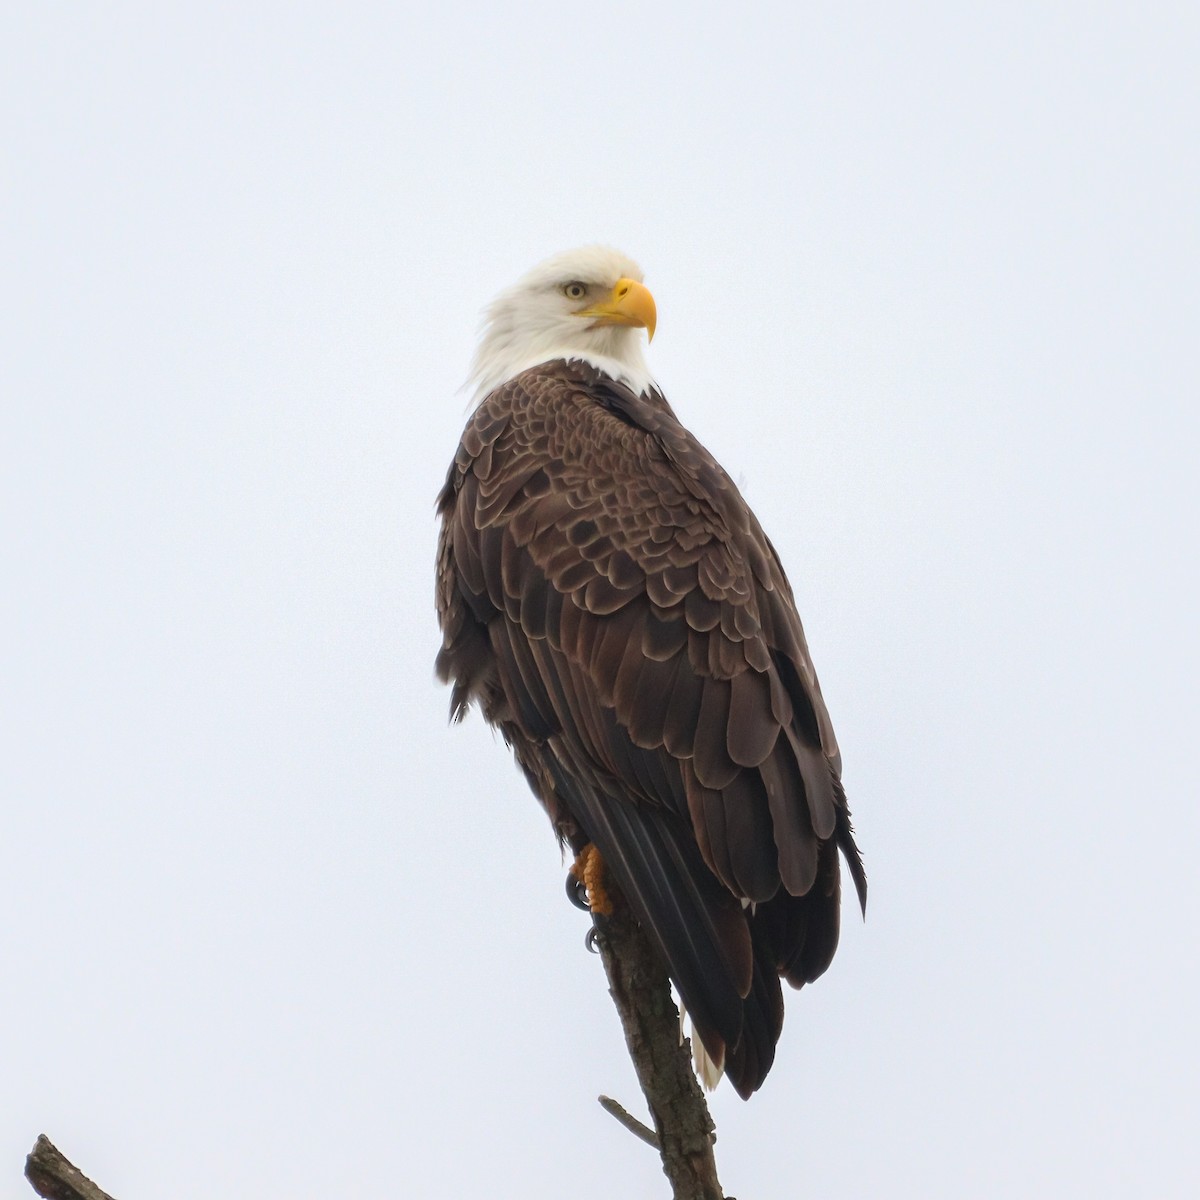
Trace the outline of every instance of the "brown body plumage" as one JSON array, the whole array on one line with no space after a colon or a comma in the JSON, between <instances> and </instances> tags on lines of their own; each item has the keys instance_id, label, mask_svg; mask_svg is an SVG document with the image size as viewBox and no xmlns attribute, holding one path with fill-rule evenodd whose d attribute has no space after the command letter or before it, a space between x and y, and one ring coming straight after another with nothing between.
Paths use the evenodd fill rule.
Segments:
<instances>
[{"instance_id":1,"label":"brown body plumage","mask_svg":"<svg viewBox=\"0 0 1200 1200\"><path fill-rule=\"evenodd\" d=\"M525 370L486 395L468 424L440 499L437 605L444 636L437 673L454 684L452 711L457 718L473 700L504 735L561 838L577 850L590 841L598 847L617 884L660 949L704 1046L744 1097L758 1088L772 1064L783 1015L780 975L798 988L827 969L838 942L841 850L864 905L866 885L839 776L841 761L788 583L773 547L733 483L653 388L640 395L588 363L559 360Z\"/></svg>"}]
</instances>

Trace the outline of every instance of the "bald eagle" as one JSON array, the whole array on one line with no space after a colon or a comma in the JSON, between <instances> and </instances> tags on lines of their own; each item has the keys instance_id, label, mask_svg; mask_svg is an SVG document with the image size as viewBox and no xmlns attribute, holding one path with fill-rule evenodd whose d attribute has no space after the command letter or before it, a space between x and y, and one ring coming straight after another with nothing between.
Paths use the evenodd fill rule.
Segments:
<instances>
[{"instance_id":1,"label":"bald eagle","mask_svg":"<svg viewBox=\"0 0 1200 1200\"><path fill-rule=\"evenodd\" d=\"M453 686L450 711L457 721L472 703L501 731L561 840L578 853L593 852L660 952L709 1061L746 1098L759 1088L772 1065L784 1015L780 977L798 988L822 975L832 960L839 934L840 850L865 911L866 881L840 777L840 756L788 582L774 548L727 473L679 421L646 368L640 332L653 336L657 307L636 264L613 249L591 247L551 257L498 297L489 308L473 371L477 402L440 495L436 601L444 641L436 672Z\"/></svg>"}]
</instances>

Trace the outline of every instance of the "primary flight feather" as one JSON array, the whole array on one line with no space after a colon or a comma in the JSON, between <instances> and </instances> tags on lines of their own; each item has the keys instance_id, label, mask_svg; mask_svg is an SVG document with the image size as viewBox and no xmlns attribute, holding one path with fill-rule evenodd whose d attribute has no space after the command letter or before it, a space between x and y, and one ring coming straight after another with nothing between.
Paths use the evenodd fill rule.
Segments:
<instances>
[{"instance_id":1,"label":"primary flight feather","mask_svg":"<svg viewBox=\"0 0 1200 1200\"><path fill-rule=\"evenodd\" d=\"M550 258L491 305L473 371L478 400L438 501L437 609L444 637L437 674L453 685L452 712L457 719L473 702L504 736L559 836L578 853L591 845L661 953L710 1061L746 1098L760 1086L772 1064L784 1017L780 976L798 988L827 969L838 943L841 851L865 908L866 882L840 778L840 757L789 585L772 544L724 470L678 420L644 364L643 331L653 336L657 308L636 264L610 248L589 247Z\"/></svg>"}]
</instances>

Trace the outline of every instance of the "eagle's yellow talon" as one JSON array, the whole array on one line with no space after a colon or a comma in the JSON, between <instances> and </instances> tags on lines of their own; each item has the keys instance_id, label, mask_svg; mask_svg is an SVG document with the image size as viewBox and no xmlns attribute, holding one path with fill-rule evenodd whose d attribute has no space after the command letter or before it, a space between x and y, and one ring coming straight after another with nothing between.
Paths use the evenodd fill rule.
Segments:
<instances>
[{"instance_id":1,"label":"eagle's yellow talon","mask_svg":"<svg viewBox=\"0 0 1200 1200\"><path fill-rule=\"evenodd\" d=\"M578 854L570 870L572 875L583 882L587 894L588 906L592 912L604 916L611 916L614 910L612 899L605 885L603 860L597 848L589 842Z\"/></svg>"}]
</instances>

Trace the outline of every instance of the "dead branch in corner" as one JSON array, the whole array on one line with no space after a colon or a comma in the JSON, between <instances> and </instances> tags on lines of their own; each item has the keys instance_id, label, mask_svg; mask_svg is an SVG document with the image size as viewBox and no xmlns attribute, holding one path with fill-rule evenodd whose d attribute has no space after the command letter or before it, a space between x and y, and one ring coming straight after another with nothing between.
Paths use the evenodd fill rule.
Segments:
<instances>
[{"instance_id":1,"label":"dead branch in corner","mask_svg":"<svg viewBox=\"0 0 1200 1200\"><path fill-rule=\"evenodd\" d=\"M36 1193L47 1200L114 1200L111 1196L96 1185L63 1156L45 1135L40 1135L26 1160L25 1175Z\"/></svg>"}]
</instances>

